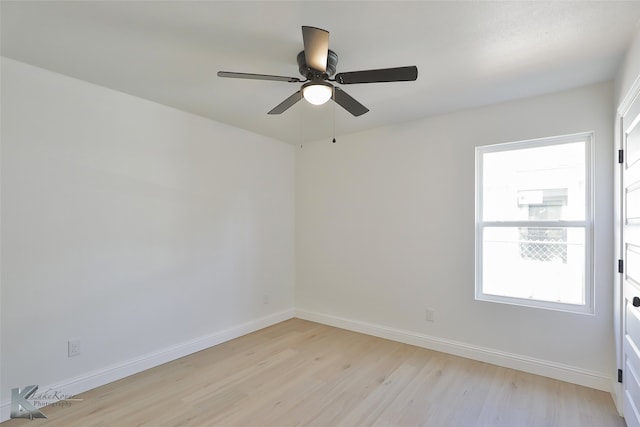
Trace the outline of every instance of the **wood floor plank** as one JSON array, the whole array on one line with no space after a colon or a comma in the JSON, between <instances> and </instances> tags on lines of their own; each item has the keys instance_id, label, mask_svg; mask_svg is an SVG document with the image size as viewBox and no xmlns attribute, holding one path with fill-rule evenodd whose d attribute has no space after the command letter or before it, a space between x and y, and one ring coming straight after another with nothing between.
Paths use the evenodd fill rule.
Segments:
<instances>
[{"instance_id":1,"label":"wood floor plank","mask_svg":"<svg viewBox=\"0 0 640 427\"><path fill-rule=\"evenodd\" d=\"M293 319L81 394L70 406L50 406L42 409L49 419L33 421L16 419L2 423L2 427L43 425L50 427L162 426L287 427L291 426L344 427L364 426L387 427L421 426L430 427L625 427L607 393L513 370L297 319Z\"/></svg>"}]
</instances>

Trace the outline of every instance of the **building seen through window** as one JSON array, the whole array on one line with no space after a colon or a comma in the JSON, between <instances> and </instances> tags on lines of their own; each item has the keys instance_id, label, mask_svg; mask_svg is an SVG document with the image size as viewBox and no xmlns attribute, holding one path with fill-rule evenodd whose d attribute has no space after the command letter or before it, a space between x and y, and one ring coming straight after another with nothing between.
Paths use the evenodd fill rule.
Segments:
<instances>
[{"instance_id":1,"label":"building seen through window","mask_svg":"<svg viewBox=\"0 0 640 427\"><path fill-rule=\"evenodd\" d=\"M590 311L591 284L588 273L591 261L591 224L589 155L591 134L582 135L477 148L476 241L476 298L481 299L579 311Z\"/></svg>"},{"instance_id":2,"label":"building seen through window","mask_svg":"<svg viewBox=\"0 0 640 427\"><path fill-rule=\"evenodd\" d=\"M563 228L520 227L520 252L523 259L552 262L557 261L567 262L567 230ZM567 204L567 188L562 189L526 190L518 192L518 204L521 209L526 209L529 220L539 221L548 220L559 220L562 216L562 210Z\"/></svg>"}]
</instances>

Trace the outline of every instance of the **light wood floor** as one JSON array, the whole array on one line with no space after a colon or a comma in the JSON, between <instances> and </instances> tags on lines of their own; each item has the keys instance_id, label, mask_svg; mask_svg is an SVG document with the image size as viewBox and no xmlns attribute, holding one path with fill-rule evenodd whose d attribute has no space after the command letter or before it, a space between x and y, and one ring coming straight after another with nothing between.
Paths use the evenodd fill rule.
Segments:
<instances>
[{"instance_id":1,"label":"light wood floor","mask_svg":"<svg viewBox=\"0 0 640 427\"><path fill-rule=\"evenodd\" d=\"M79 395L84 400L67 407L48 407L43 409L49 420L9 420L2 427L45 425L49 427L90 426L278 426L341 426L520 427L538 426L553 427L625 427L624 421L617 414L609 394L599 391L466 359L301 320L293 319Z\"/></svg>"}]
</instances>

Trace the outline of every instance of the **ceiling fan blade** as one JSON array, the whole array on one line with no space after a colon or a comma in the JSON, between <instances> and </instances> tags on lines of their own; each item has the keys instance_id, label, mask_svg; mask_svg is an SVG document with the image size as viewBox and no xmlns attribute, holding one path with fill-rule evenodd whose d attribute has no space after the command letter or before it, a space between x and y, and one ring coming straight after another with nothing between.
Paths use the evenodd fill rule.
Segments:
<instances>
[{"instance_id":1,"label":"ceiling fan blade","mask_svg":"<svg viewBox=\"0 0 640 427\"><path fill-rule=\"evenodd\" d=\"M358 71L351 72L339 73L334 77L336 81L341 84L373 83L380 82L413 81L417 80L418 71L416 66L408 66L406 67L401 67L382 69Z\"/></svg>"},{"instance_id":2,"label":"ceiling fan blade","mask_svg":"<svg viewBox=\"0 0 640 427\"><path fill-rule=\"evenodd\" d=\"M285 111L302 99L302 92L299 90L268 112L269 115L280 114Z\"/></svg>"},{"instance_id":3,"label":"ceiling fan blade","mask_svg":"<svg viewBox=\"0 0 640 427\"><path fill-rule=\"evenodd\" d=\"M297 83L302 81L295 77L291 77L270 75L258 74L221 71L217 73L218 77L233 78L249 79L262 80L281 81L286 82L293 82Z\"/></svg>"},{"instance_id":4,"label":"ceiling fan blade","mask_svg":"<svg viewBox=\"0 0 640 427\"><path fill-rule=\"evenodd\" d=\"M353 115L357 117L369 111L369 109L364 106L357 101L352 97L338 87L334 87L334 90L332 98L335 102L341 106Z\"/></svg>"},{"instance_id":5,"label":"ceiling fan blade","mask_svg":"<svg viewBox=\"0 0 640 427\"><path fill-rule=\"evenodd\" d=\"M317 71L326 72L329 43L329 32L325 30L308 26L302 26L303 39L304 45L305 58L307 66Z\"/></svg>"}]
</instances>

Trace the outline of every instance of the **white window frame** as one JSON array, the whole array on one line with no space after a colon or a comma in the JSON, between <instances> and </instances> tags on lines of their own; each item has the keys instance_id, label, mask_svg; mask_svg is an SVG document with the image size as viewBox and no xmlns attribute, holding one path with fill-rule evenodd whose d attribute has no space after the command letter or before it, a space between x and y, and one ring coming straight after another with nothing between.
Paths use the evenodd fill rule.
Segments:
<instances>
[{"instance_id":1,"label":"white window frame","mask_svg":"<svg viewBox=\"0 0 640 427\"><path fill-rule=\"evenodd\" d=\"M476 147L475 158L476 162L475 241L475 296L476 300L577 313L594 314L593 246L593 177L594 169L592 152L594 144L594 131L573 134L505 143ZM550 220L500 221L484 221L482 217L483 211L483 200L482 196L483 181L483 156L487 153L507 151L564 144L574 142L585 142L585 218L581 221ZM483 230L487 227L574 227L583 228L585 232L585 260L584 283L585 303L580 305L484 293L482 281L483 275Z\"/></svg>"}]
</instances>

